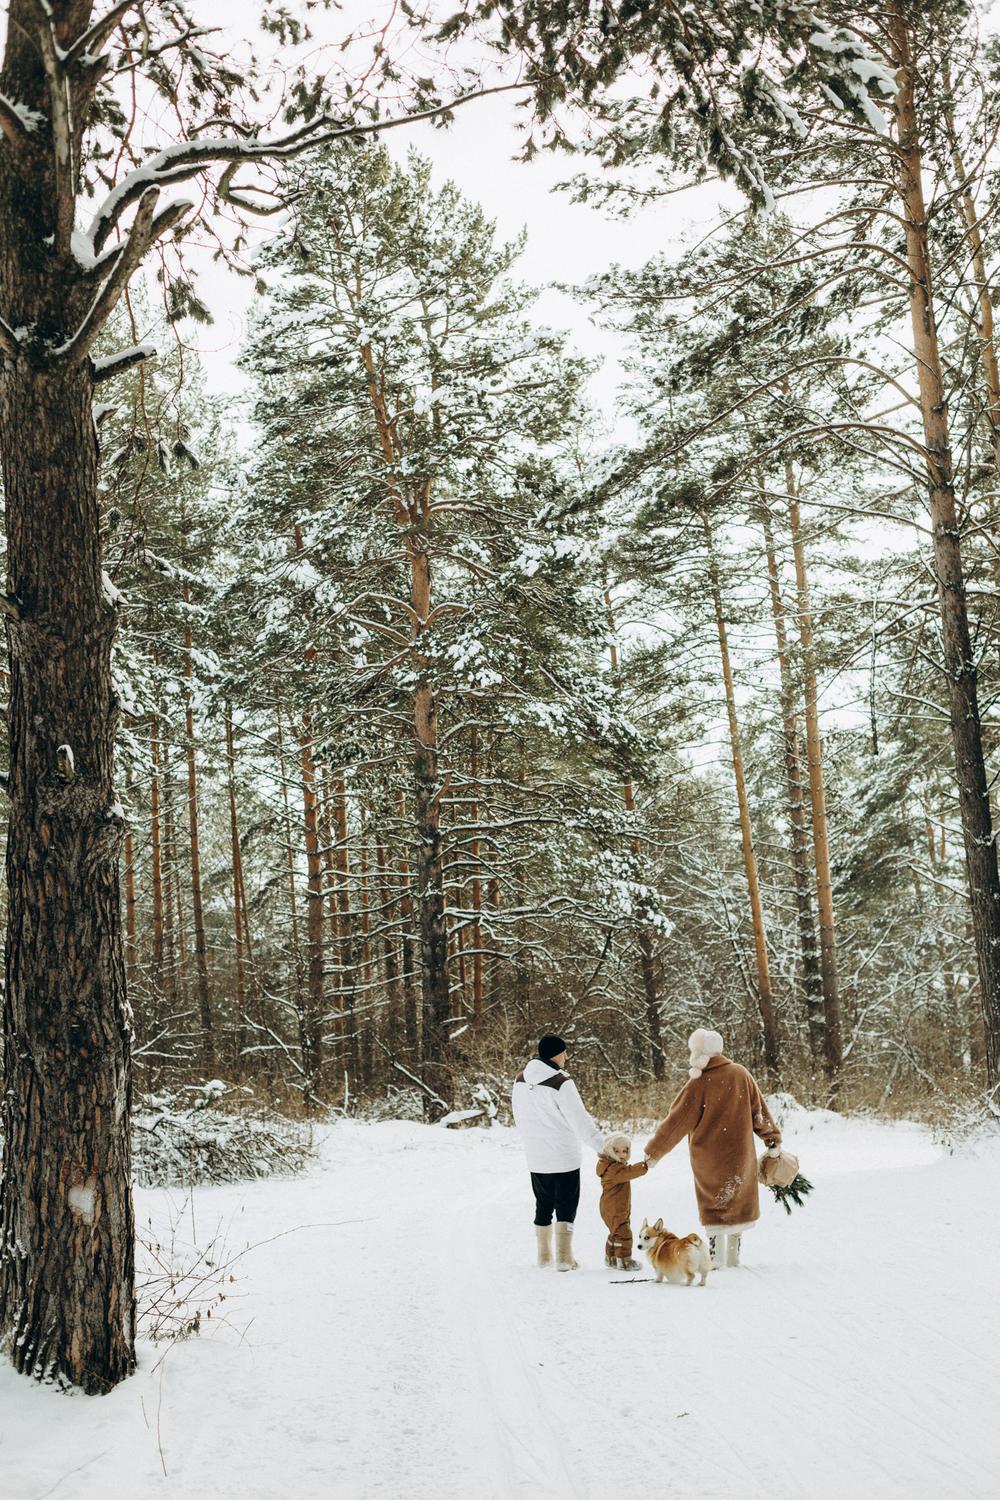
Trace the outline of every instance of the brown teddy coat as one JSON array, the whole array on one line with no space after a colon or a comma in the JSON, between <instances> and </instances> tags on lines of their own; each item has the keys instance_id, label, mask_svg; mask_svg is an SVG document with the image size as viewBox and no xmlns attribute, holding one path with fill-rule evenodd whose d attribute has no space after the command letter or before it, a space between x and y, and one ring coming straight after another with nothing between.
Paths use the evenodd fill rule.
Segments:
<instances>
[{"instance_id":1,"label":"brown teddy coat","mask_svg":"<svg viewBox=\"0 0 1000 1500\"><path fill-rule=\"evenodd\" d=\"M605 1253L610 1257L628 1258L631 1254L633 1241L630 1222L631 1208L631 1181L645 1174L649 1169L645 1161L630 1164L620 1162L608 1156L599 1155L596 1170L602 1185L600 1205L601 1216L609 1231Z\"/></svg>"},{"instance_id":2,"label":"brown teddy coat","mask_svg":"<svg viewBox=\"0 0 1000 1500\"><path fill-rule=\"evenodd\" d=\"M668 1113L646 1145L645 1153L652 1163L666 1154L687 1135L701 1224L706 1227L747 1226L759 1218L758 1169L754 1137L759 1136L768 1146L781 1143L781 1132L770 1115L757 1084L748 1070L720 1054L709 1059L699 1077L690 1079L673 1102Z\"/></svg>"}]
</instances>

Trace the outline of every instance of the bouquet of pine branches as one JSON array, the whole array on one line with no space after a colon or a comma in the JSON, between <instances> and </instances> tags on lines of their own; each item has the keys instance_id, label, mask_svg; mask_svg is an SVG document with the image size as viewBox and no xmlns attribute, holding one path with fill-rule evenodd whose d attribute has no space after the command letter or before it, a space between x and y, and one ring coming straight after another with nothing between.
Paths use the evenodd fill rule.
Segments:
<instances>
[{"instance_id":1,"label":"bouquet of pine branches","mask_svg":"<svg viewBox=\"0 0 1000 1500\"><path fill-rule=\"evenodd\" d=\"M802 1173L797 1173L792 1182L782 1187L777 1184L771 1184L770 1189L776 1201L783 1206L787 1214L792 1214L792 1205L801 1206L805 1197L813 1191L813 1185Z\"/></svg>"},{"instance_id":2,"label":"bouquet of pine branches","mask_svg":"<svg viewBox=\"0 0 1000 1500\"><path fill-rule=\"evenodd\" d=\"M799 1172L799 1160L793 1154L782 1150L775 1155L768 1153L759 1162L759 1181L770 1189L776 1201L782 1205L787 1213L791 1214L793 1205L801 1206L805 1197L813 1190L813 1184Z\"/></svg>"}]
</instances>

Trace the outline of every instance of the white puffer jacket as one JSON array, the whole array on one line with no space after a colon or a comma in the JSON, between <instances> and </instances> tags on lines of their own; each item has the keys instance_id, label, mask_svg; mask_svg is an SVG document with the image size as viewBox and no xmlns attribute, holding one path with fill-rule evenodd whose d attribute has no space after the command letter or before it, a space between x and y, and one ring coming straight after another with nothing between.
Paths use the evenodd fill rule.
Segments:
<instances>
[{"instance_id":1,"label":"white puffer jacket","mask_svg":"<svg viewBox=\"0 0 1000 1500\"><path fill-rule=\"evenodd\" d=\"M517 1076L512 1089L512 1111L525 1151L529 1172L554 1173L579 1169L582 1160L581 1141L589 1145L599 1155L604 1142L604 1136L586 1110L576 1086L565 1072L535 1057L528 1062Z\"/></svg>"}]
</instances>

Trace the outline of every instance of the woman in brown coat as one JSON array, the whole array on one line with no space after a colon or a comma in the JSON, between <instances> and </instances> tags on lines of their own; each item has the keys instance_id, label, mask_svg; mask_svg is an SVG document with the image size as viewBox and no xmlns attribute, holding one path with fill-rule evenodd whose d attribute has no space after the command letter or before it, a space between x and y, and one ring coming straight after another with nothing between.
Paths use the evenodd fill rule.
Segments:
<instances>
[{"instance_id":1,"label":"woman in brown coat","mask_svg":"<svg viewBox=\"0 0 1000 1500\"><path fill-rule=\"evenodd\" d=\"M740 1235L759 1218L758 1167L754 1137L759 1136L776 1155L782 1135L768 1110L756 1081L746 1069L722 1055L722 1038L715 1030L697 1029L689 1039L690 1058L689 1081L674 1100L668 1113L646 1145L645 1156L651 1166L687 1136L701 1224L706 1231L714 1267L739 1265Z\"/></svg>"}]
</instances>

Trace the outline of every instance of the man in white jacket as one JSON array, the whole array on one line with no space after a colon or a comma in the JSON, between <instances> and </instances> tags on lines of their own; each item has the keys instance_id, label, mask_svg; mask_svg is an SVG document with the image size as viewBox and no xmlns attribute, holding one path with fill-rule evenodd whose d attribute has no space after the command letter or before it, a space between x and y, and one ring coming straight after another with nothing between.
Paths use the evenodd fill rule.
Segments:
<instances>
[{"instance_id":1,"label":"man in white jacket","mask_svg":"<svg viewBox=\"0 0 1000 1500\"><path fill-rule=\"evenodd\" d=\"M577 1268L572 1252L572 1234L580 1193L581 1141L587 1144L599 1155L605 1139L585 1107L575 1085L562 1068L566 1059L566 1043L556 1035L545 1035L538 1044L538 1056L530 1060L516 1077L512 1090L512 1113L524 1147L536 1204L535 1219L539 1267L552 1265L552 1218L555 1213L555 1268L562 1272Z\"/></svg>"}]
</instances>

